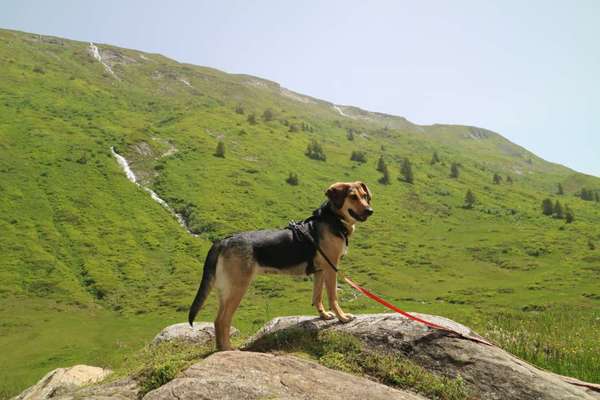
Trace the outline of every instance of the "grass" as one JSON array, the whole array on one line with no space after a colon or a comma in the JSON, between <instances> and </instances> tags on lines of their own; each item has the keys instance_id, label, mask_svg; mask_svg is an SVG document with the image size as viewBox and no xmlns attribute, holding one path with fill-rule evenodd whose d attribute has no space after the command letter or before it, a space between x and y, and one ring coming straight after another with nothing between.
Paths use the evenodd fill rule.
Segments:
<instances>
[{"instance_id":1,"label":"grass","mask_svg":"<svg viewBox=\"0 0 600 400\"><path fill-rule=\"evenodd\" d=\"M328 103L316 100L296 101L273 82L175 62L162 56L99 44L100 51L118 54L114 79L89 53L86 43L0 29L0 254L0 352L7 361L0 366L0 398L14 395L54 368L82 362L116 368L167 324L183 321L196 290L206 252L214 239L248 229L284 227L290 219L304 219L322 202L324 189L334 181L363 179L373 191L375 215L357 229L341 268L357 282L406 309L443 315L485 331L491 324L507 331L529 322L532 337L562 351L548 363L535 351L522 351L521 356L543 366L600 382L593 364L570 337L550 332L569 327L562 317L575 312L580 321L594 321L600 301L597 279L600 273L600 205L574 196L582 188L600 189L600 180L543 160L497 134L477 128L445 125L417 126L400 117L385 116L344 107L345 118ZM259 276L242 303L234 323L246 337L275 316L313 313L309 278ZM128 158L143 181L178 210L184 211L197 237L190 237L164 209L126 179L110 152L111 145ZM577 218L573 224L541 215L540 204L545 197L571 206ZM386 310L343 287L341 304L348 312L381 312ZM380 185L376 162L383 155L391 174L390 185ZM410 157L415 183L399 182L401 162ZM327 161L314 160L303 154L314 139L320 144ZM582 328L583 347L598 355L600 344ZM212 321L217 308L212 296L198 319ZM472 209L463 209L465 194L470 188L478 199ZM493 174L513 177L513 183L492 184ZM219 142L225 143L225 158L213 156ZM459 178L449 178L451 163L459 163ZM367 163L352 162L351 153L361 151ZM297 175L298 186L285 183L291 172ZM268 108L273 113L270 122L260 118ZM562 183L565 195L556 195L556 183ZM251 112L259 116L253 125L246 120ZM429 164L435 150L441 162ZM240 104L245 114L235 112Z\"/></svg>"},{"instance_id":2,"label":"grass","mask_svg":"<svg viewBox=\"0 0 600 400\"><path fill-rule=\"evenodd\" d=\"M331 331L310 332L305 330L287 330L275 332L259 344L258 350L283 351L315 359L321 364L330 368L361 376L365 376L392 387L414 391L434 400L461 400L471 398L469 390L463 380L459 376L455 378L449 378L429 372L408 359L400 355L371 350L367 350L360 340L346 333Z\"/></svg>"},{"instance_id":3,"label":"grass","mask_svg":"<svg viewBox=\"0 0 600 400\"><path fill-rule=\"evenodd\" d=\"M503 313L497 315L489 321L484 331L487 336L496 342L499 346L525 360L538 366L563 375L574 376L589 382L600 382L600 352L594 350L600 347L600 338L597 334L600 330L600 312L596 311L589 313L565 308L540 312L530 313L526 316Z\"/></svg>"}]
</instances>

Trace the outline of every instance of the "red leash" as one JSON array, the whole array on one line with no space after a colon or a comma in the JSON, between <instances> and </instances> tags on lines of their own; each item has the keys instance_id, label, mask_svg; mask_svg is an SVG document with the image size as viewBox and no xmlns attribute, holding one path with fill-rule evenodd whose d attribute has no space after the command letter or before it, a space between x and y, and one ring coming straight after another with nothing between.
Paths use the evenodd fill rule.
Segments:
<instances>
[{"instance_id":1,"label":"red leash","mask_svg":"<svg viewBox=\"0 0 600 400\"><path fill-rule=\"evenodd\" d=\"M491 346L493 346L493 344L483 339L466 335L452 329L427 321L411 314L397 307L374 294L363 288L348 278L344 276L344 280L351 286L358 291L386 307L400 314L409 319L420 323L431 328L448 332L455 334L465 339Z\"/></svg>"}]
</instances>

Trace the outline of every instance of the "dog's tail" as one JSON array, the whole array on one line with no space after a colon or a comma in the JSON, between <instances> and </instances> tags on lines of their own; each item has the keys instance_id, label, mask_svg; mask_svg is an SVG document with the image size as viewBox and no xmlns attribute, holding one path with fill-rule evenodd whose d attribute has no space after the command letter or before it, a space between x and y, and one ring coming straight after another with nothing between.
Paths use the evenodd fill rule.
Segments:
<instances>
[{"instance_id":1,"label":"dog's tail","mask_svg":"<svg viewBox=\"0 0 600 400\"><path fill-rule=\"evenodd\" d=\"M189 323L193 328L193 322L197 314L203 305L213 286L215 281L216 269L221 247L219 242L215 242L212 246L209 251L205 260L203 273L200 285L196 295L190 307L188 318Z\"/></svg>"}]
</instances>

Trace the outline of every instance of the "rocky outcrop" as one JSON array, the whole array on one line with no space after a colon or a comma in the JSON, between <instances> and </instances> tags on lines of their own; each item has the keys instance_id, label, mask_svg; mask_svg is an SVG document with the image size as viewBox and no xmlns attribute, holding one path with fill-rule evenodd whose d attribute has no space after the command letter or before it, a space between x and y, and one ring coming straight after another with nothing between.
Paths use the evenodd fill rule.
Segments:
<instances>
[{"instance_id":1,"label":"rocky outcrop","mask_svg":"<svg viewBox=\"0 0 600 400\"><path fill-rule=\"evenodd\" d=\"M454 333L431 329L395 314L360 315L347 324L305 316L283 317L273 319L246 343L245 350L215 353L189 367L171 381L146 395L143 399L263 399L267 398L288 399L425 399L421 395L393 388L365 378L330 369L311 361L293 356L269 353L276 349L276 336L299 331L315 334L323 330L336 330L352 335L361 340L367 350L390 352L406 357L433 373L453 378L460 375L468 385L473 398L500 400L600 400L600 385L590 384L541 370L494 346L466 339L463 336L480 338L477 334L465 326L441 317L417 314L422 318L460 333L462 337ZM71 368L62 368L52 371L36 384L19 395L15 400L139 399L142 393L139 383L132 377L100 383L111 371L101 368L79 365ZM213 324L197 322L192 329L186 322L167 327L154 338L153 344L175 340L182 340L198 344L204 344L214 339Z\"/></svg>"},{"instance_id":2,"label":"rocky outcrop","mask_svg":"<svg viewBox=\"0 0 600 400\"><path fill-rule=\"evenodd\" d=\"M215 334L213 323L203 322L197 322L192 327L187 323L180 323L169 326L165 328L153 339L152 344L158 344L165 341L180 340L200 344L204 344L214 340ZM231 327L230 335L233 336L238 334L238 329Z\"/></svg>"},{"instance_id":3,"label":"rocky outcrop","mask_svg":"<svg viewBox=\"0 0 600 400\"><path fill-rule=\"evenodd\" d=\"M269 336L282 331L299 329L312 331L332 329L342 331L357 337L370 348L395 352L403 355L430 371L451 377L461 376L481 398L503 400L537 400L541 399L554 400L600 400L600 393L587 387L567 383L564 377L538 369L495 346L489 346L462 338L450 333L430 329L420 324L415 323L397 314L360 315L354 320L346 324L341 324L335 321L326 321L313 317L282 317L274 319L266 325L244 346L249 350L268 351ZM468 328L453 321L437 316L414 314L434 323L450 327L464 335L478 337L476 333Z\"/></svg>"},{"instance_id":4,"label":"rocky outcrop","mask_svg":"<svg viewBox=\"0 0 600 400\"><path fill-rule=\"evenodd\" d=\"M314 362L287 355L278 355L250 352L230 351L216 353L186 370L177 378L165 385L147 394L143 400L156 400L171 399L175 400L196 399L296 399L335 400L339 399L424 400L425 398L407 391L400 391L369 380L326 368Z\"/></svg>"},{"instance_id":5,"label":"rocky outcrop","mask_svg":"<svg viewBox=\"0 0 600 400\"><path fill-rule=\"evenodd\" d=\"M61 393L67 393L76 389L84 385L91 384L100 381L110 374L111 370L85 365L78 365L68 368L59 368L52 371L45 375L40 381L17 396L12 400L40 400L60 397Z\"/></svg>"},{"instance_id":6,"label":"rocky outcrop","mask_svg":"<svg viewBox=\"0 0 600 400\"><path fill-rule=\"evenodd\" d=\"M140 396L141 389L137 381L131 378L126 378L115 381L86 387L81 389L67 392L50 398L53 400L80 400L84 399L89 400L137 400Z\"/></svg>"}]
</instances>

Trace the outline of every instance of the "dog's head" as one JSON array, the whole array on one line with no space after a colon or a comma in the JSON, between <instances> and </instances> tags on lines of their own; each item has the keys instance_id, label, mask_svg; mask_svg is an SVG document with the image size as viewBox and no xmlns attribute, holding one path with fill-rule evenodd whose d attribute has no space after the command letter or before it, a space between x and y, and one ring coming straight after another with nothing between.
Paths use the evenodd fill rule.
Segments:
<instances>
[{"instance_id":1,"label":"dog's head","mask_svg":"<svg viewBox=\"0 0 600 400\"><path fill-rule=\"evenodd\" d=\"M348 222L353 223L358 221L362 222L366 221L369 216L373 214L373 210L370 204L371 202L372 194L367 185L359 181L346 183L339 182L332 185L326 190L326 195L338 215Z\"/></svg>"}]
</instances>

